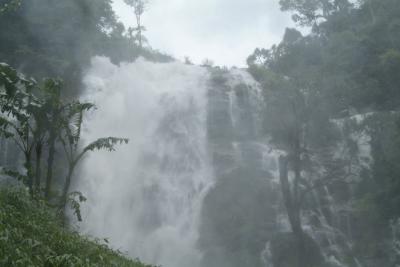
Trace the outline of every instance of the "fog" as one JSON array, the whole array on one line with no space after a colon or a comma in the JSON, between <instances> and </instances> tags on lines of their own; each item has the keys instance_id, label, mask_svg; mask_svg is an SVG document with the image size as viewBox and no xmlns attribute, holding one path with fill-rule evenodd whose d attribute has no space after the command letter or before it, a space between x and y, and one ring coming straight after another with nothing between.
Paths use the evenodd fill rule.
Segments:
<instances>
[{"instance_id":1,"label":"fog","mask_svg":"<svg viewBox=\"0 0 400 267\"><path fill-rule=\"evenodd\" d=\"M195 63L200 64L207 58L212 60L219 65L245 67L247 56L257 47L268 47L277 42L281 39L285 28L293 25L289 14L280 12L278 2L274 0L262 1L258 0L240 1L242 0L231 1L221 0L215 1L211 0L201 1L191 0L187 1L173 0L168 1L152 0L149 4L148 9L143 18L147 30L146 36L152 47L168 53L182 60L187 56ZM113 6L117 15L125 25L135 25L135 20L131 10L124 4L123 0L113 0Z\"/></svg>"},{"instance_id":2,"label":"fog","mask_svg":"<svg viewBox=\"0 0 400 267\"><path fill-rule=\"evenodd\" d=\"M196 267L395 267L400 265L400 90L400 39L399 24L400 6L397 0L248 0L163 1L121 0L39 1L0 0L0 201L0 239L0 266L14 266L21 263L33 266L136 266Z\"/></svg>"},{"instance_id":3,"label":"fog","mask_svg":"<svg viewBox=\"0 0 400 267\"><path fill-rule=\"evenodd\" d=\"M94 116L88 117L87 130L83 137L88 140L97 139L99 134L113 136L125 136L131 140L129 145L113 153L111 162L108 152L99 153L88 158L83 166L82 181L76 186L86 195L91 196L83 209L84 217L82 230L95 236L107 237L116 248L121 248L134 258L139 257L146 262L168 266L197 266L200 256L195 246L198 235L198 218L202 200L206 192L214 180L207 152L206 129L206 86L207 74L204 69L179 63L155 64L139 59L134 63L115 66L107 58L95 58L92 62L92 67L85 78L85 83L88 87L87 98L101 107Z\"/></svg>"}]
</instances>

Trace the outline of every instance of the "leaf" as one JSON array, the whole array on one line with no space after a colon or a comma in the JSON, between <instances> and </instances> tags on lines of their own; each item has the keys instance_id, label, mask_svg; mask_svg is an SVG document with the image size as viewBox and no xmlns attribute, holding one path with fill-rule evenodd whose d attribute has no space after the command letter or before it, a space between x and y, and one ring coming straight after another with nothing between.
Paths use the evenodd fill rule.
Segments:
<instances>
[{"instance_id":1,"label":"leaf","mask_svg":"<svg viewBox=\"0 0 400 267\"><path fill-rule=\"evenodd\" d=\"M65 115L61 117L65 138L63 138L69 141L69 145L76 147L78 142L80 138L81 128L83 120L83 113L92 109L96 108L94 104L88 102L82 103L78 101L74 101L74 102L67 104L65 108Z\"/></svg>"},{"instance_id":2,"label":"leaf","mask_svg":"<svg viewBox=\"0 0 400 267\"><path fill-rule=\"evenodd\" d=\"M76 191L68 194L68 196L67 200L70 204L71 208L73 209L74 213L77 217L78 221L82 222L82 219L80 207L80 203L84 202L87 200L86 197L84 197L82 193L78 191ZM76 197L78 197L78 200L76 200Z\"/></svg>"},{"instance_id":3,"label":"leaf","mask_svg":"<svg viewBox=\"0 0 400 267\"><path fill-rule=\"evenodd\" d=\"M3 129L0 129L0 136L2 136L7 139L10 138L14 137L14 134L11 132L7 131Z\"/></svg>"},{"instance_id":4,"label":"leaf","mask_svg":"<svg viewBox=\"0 0 400 267\"><path fill-rule=\"evenodd\" d=\"M112 137L109 137L105 138L101 138L93 142L87 146L83 149L83 152L98 150L100 150L104 149L110 151L114 151L115 149L114 150L115 145L120 144L124 144L122 143L128 144L129 140L130 139L122 138Z\"/></svg>"},{"instance_id":5,"label":"leaf","mask_svg":"<svg viewBox=\"0 0 400 267\"><path fill-rule=\"evenodd\" d=\"M0 129L2 134L5 134L6 139L8 134L9 135L13 136L13 133L7 130L10 128L10 127L14 129L15 129L19 128L10 120L4 117L0 117Z\"/></svg>"},{"instance_id":6,"label":"leaf","mask_svg":"<svg viewBox=\"0 0 400 267\"><path fill-rule=\"evenodd\" d=\"M16 179L17 180L22 182L26 182L27 180L27 176L19 173L19 172L3 168L2 172L3 174L11 177Z\"/></svg>"}]
</instances>

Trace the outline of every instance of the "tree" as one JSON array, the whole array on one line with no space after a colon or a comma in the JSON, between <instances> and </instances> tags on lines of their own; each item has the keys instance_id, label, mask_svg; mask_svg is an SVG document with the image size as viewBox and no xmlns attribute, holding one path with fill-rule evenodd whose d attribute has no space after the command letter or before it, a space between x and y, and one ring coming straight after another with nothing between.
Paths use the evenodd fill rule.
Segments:
<instances>
[{"instance_id":1,"label":"tree","mask_svg":"<svg viewBox=\"0 0 400 267\"><path fill-rule=\"evenodd\" d=\"M202 62L201 66L210 67L210 68L214 66L214 64L215 64L213 60L206 58L202 61Z\"/></svg>"},{"instance_id":2,"label":"tree","mask_svg":"<svg viewBox=\"0 0 400 267\"><path fill-rule=\"evenodd\" d=\"M400 36L398 32L400 6L396 0L362 0L353 5L354 1L314 0L280 0L281 9L295 13L294 18L300 25L313 27L313 33L303 36L294 30L287 30L281 43L268 49L257 49L248 59L249 68L254 77L263 85L265 102L264 127L272 144L285 153L280 160L280 174L281 190L292 231L302 233L301 213L321 207L320 213L331 227L348 234L358 249L358 258L365 257L365 244L374 243L374 253L389 256L380 250L387 241L389 220L397 220L399 212L397 197L399 191L398 166L398 135L399 86L400 52ZM352 208L340 213L339 219L334 217L335 212L330 211L332 205L345 205ZM361 146L370 146L370 153L361 155L360 140L369 139ZM350 226L346 228L339 224L347 216ZM350 122L364 118L363 114L368 114L368 119L362 122ZM323 199L319 204L310 195ZM374 232L366 238L364 232ZM331 197L329 201L325 199L328 193ZM339 156L335 152L341 151Z\"/></svg>"},{"instance_id":3,"label":"tree","mask_svg":"<svg viewBox=\"0 0 400 267\"><path fill-rule=\"evenodd\" d=\"M36 160L35 169L35 186L36 192L41 193L41 178L42 174L41 169L41 163L44 144L47 136L47 126L49 123L45 109L45 103L42 101L41 105L34 108L32 113L36 126L33 130L32 134L35 141L35 162Z\"/></svg>"},{"instance_id":4,"label":"tree","mask_svg":"<svg viewBox=\"0 0 400 267\"><path fill-rule=\"evenodd\" d=\"M110 42L111 37L109 33L114 31L117 21L111 5L111 1L107 0L55 1L29 0L31 1L20 1L20 6L12 11L3 13L0 17L0 58L12 66L18 66L21 72L41 80L46 77L61 77L64 81L64 94L71 96L77 94L81 87L83 69L89 65L92 57L99 54L110 55L114 48ZM3 3L19 2L15 0L0 0L0 8Z\"/></svg>"},{"instance_id":5,"label":"tree","mask_svg":"<svg viewBox=\"0 0 400 267\"><path fill-rule=\"evenodd\" d=\"M33 195L34 188L34 175L32 165L32 152L35 147L42 138L42 125L38 118L42 103L32 92L37 86L36 80L31 79L27 79L20 74L15 70L6 64L2 63L0 65L0 105L1 109L0 124L0 133L3 137L12 139L20 150L23 152L25 159L26 176L20 176L28 186L31 194Z\"/></svg>"},{"instance_id":6,"label":"tree","mask_svg":"<svg viewBox=\"0 0 400 267\"><path fill-rule=\"evenodd\" d=\"M136 31L136 36L135 36L138 42L139 48L142 49L143 47L143 42L145 39L142 32L146 30L144 26L142 24L142 19L143 13L144 13L147 6L148 1L146 0L124 0L125 3L133 8L133 11L135 15L136 21L136 28L130 28L128 29L129 33L129 35L132 39L133 35L133 32Z\"/></svg>"},{"instance_id":7,"label":"tree","mask_svg":"<svg viewBox=\"0 0 400 267\"><path fill-rule=\"evenodd\" d=\"M68 104L65 110L65 114L62 119L61 129L58 130L61 132L60 139L67 159L68 167L68 172L64 182L64 184L60 200L60 206L63 210L67 203L69 190L72 180L74 171L77 165L86 153L97 150L104 150L113 151L116 144L128 143L128 139L112 137L101 138L89 144L81 150L79 150L79 143L81 136L81 130L84 112L88 111L96 107L90 103L83 103L76 101L69 104Z\"/></svg>"},{"instance_id":8,"label":"tree","mask_svg":"<svg viewBox=\"0 0 400 267\"><path fill-rule=\"evenodd\" d=\"M263 86L265 106L264 115L264 131L270 138L271 144L285 153L279 158L279 168L281 192L296 246L297 267L307 267L311 265L310 261L315 260L310 258L311 249L310 242L314 242L305 234L302 224L302 212L309 193L318 186L327 185L331 180L315 172L313 167L318 165L318 155L326 150L336 142L334 127L329 119L328 113L320 81L321 74L319 68L322 61L320 43L311 37L303 37L297 30L287 29L282 42L268 50L258 48L253 55L249 57L250 70Z\"/></svg>"},{"instance_id":9,"label":"tree","mask_svg":"<svg viewBox=\"0 0 400 267\"><path fill-rule=\"evenodd\" d=\"M41 193L41 161L44 144L48 144L48 158L45 194L46 201L50 201L50 196L54 164L55 147L58 141L62 146L67 159L68 173L65 179L60 199L60 208L64 209L69 200L79 220L81 219L79 204L73 197L79 196L79 201L85 200L81 193L77 192L70 193L71 198L67 197L76 166L87 152L98 150L106 150L113 151L116 144L128 143L128 139L112 137L101 138L89 144L81 150L79 144L84 113L94 108L94 104L76 101L68 102L61 100L60 93L63 84L60 80L46 79L40 87L34 79L28 79L3 62L0 66L0 135L5 138L12 138L25 157L26 176L12 171L7 171L8 174L20 179L27 185L32 196L34 192ZM35 149L37 157L33 159L32 154ZM33 170L33 160L37 161Z\"/></svg>"},{"instance_id":10,"label":"tree","mask_svg":"<svg viewBox=\"0 0 400 267\"><path fill-rule=\"evenodd\" d=\"M336 12L347 11L353 6L348 0L280 0L281 9L284 11L291 11L296 13L292 17L295 22L302 26L311 26L316 27L320 23L328 20L330 16Z\"/></svg>"}]
</instances>

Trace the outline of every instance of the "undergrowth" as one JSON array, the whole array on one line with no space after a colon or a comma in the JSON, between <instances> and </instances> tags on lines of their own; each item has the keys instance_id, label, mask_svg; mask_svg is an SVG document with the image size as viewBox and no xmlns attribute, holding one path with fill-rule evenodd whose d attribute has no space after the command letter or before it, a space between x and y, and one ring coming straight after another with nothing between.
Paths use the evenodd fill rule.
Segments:
<instances>
[{"instance_id":1,"label":"undergrowth","mask_svg":"<svg viewBox=\"0 0 400 267\"><path fill-rule=\"evenodd\" d=\"M152 266L142 264L137 260L131 260L127 258L118 251L113 251L103 241L90 239L82 236L76 232L72 232L63 226L55 211L46 205L44 201L36 200L32 200L26 190L20 189L0 188L0 266L8 267L17 266L26 267L30 266L51 267L83 267L102 266L107 267L111 266L132 267L150 267Z\"/></svg>"}]
</instances>

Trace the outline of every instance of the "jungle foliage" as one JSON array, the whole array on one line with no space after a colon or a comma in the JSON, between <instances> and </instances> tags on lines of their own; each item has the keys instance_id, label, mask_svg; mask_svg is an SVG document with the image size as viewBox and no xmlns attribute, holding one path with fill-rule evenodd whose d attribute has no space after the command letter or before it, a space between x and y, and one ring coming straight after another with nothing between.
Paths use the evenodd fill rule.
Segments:
<instances>
[{"instance_id":1,"label":"jungle foliage","mask_svg":"<svg viewBox=\"0 0 400 267\"><path fill-rule=\"evenodd\" d=\"M311 33L305 35L295 29L287 29L281 43L268 49L258 47L248 59L249 70L263 86L264 99L267 103L264 116L264 129L266 134L272 137L272 143L287 154L281 158L281 178L282 192L293 231L298 237L299 266L307 266L307 262L301 262L303 231L299 218L302 210L307 206L307 192L323 186L330 188L348 188L357 194L341 193L344 197L338 201L354 204L354 210L350 217L355 226L353 230L354 254L373 265L389 264L391 248L387 246L387 240L391 238L390 224L400 216L398 208L399 182L400 173L398 169L400 154L398 149L400 132L399 121L400 95L398 73L400 66L400 47L399 22L400 6L396 0L362 0L357 2L344 0L280 0L282 10L292 12L294 21L300 26L307 26ZM370 170L364 169L354 173L350 167L355 159L348 158L334 159L328 152L343 141L350 155L359 153L359 146L353 142L355 131L370 138L372 162ZM312 175L321 165L326 172L322 174ZM292 173L295 180L288 180L288 173ZM356 118L362 118L356 124Z\"/></svg>"},{"instance_id":2,"label":"jungle foliage","mask_svg":"<svg viewBox=\"0 0 400 267\"><path fill-rule=\"evenodd\" d=\"M7 189L1 188L0 193L0 266L35 266L39 267L48 266L56 267L69 266L80 266L84 267L99 266L107 267L111 266L120 267L151 267L141 263L137 260L131 260L124 256L121 252L111 250L107 244L107 240L101 240L97 239L93 240L80 236L78 233L65 228L61 220L45 202L40 200L32 200L29 194L26 190L19 188L9 188Z\"/></svg>"},{"instance_id":3,"label":"jungle foliage","mask_svg":"<svg viewBox=\"0 0 400 267\"><path fill-rule=\"evenodd\" d=\"M0 0L0 61L18 68L21 72L38 79L49 77L56 77L64 79L63 96L75 96L81 91L83 72L90 64L91 58L96 55L103 55L109 57L115 64L124 61L132 61L139 56L155 61L169 61L173 58L153 50L149 46L142 48L137 38L145 39L143 34L135 35L118 20L111 6L111 0L77 0L67 1L31 0L27 1L13 0Z\"/></svg>"},{"instance_id":4,"label":"jungle foliage","mask_svg":"<svg viewBox=\"0 0 400 267\"><path fill-rule=\"evenodd\" d=\"M28 79L3 62L0 66L0 134L2 138L12 139L23 155L25 172L21 173L10 170L5 170L5 174L14 176L27 186L32 197L45 197L47 201L51 201L53 165L55 149L57 145L63 149L66 159L67 173L61 194L54 194L58 199L60 209L64 210L69 198L75 196L76 192L69 194L70 187L75 168L86 153L97 150L106 150L113 151L116 144L128 143L128 139L109 137L96 140L82 148L80 142L83 119L84 113L96 107L91 103L84 103L76 100L68 101L60 99L60 91L63 83L59 80L47 79L38 84L34 79ZM46 184L42 178L42 159L44 151L48 151ZM79 206L75 200L71 198L72 207L80 220ZM79 200L85 200L79 193Z\"/></svg>"},{"instance_id":5,"label":"jungle foliage","mask_svg":"<svg viewBox=\"0 0 400 267\"><path fill-rule=\"evenodd\" d=\"M81 84L84 73L94 55L104 55L110 57L113 62L131 61L140 56L156 61L170 61L170 57L153 50L149 46L139 47L137 36L131 35L117 19L112 8L110 0L48 1L0 0L0 137L3 144L6 142L12 145L11 151L16 160L1 168L2 180L5 176L16 178L19 189L8 191L2 189L0 200L1 266L106 266L142 266L137 262L127 260L98 242L92 242L61 228L66 226L65 212L70 209L74 212L78 220L83 220L79 205L87 199L79 192L71 192L71 186L78 177L73 173L80 162L88 152L100 150L113 151L116 145L128 143L128 139L113 137L100 138L84 146L80 140L84 114L93 111L97 108L92 104L76 100L82 88Z\"/></svg>"}]
</instances>

